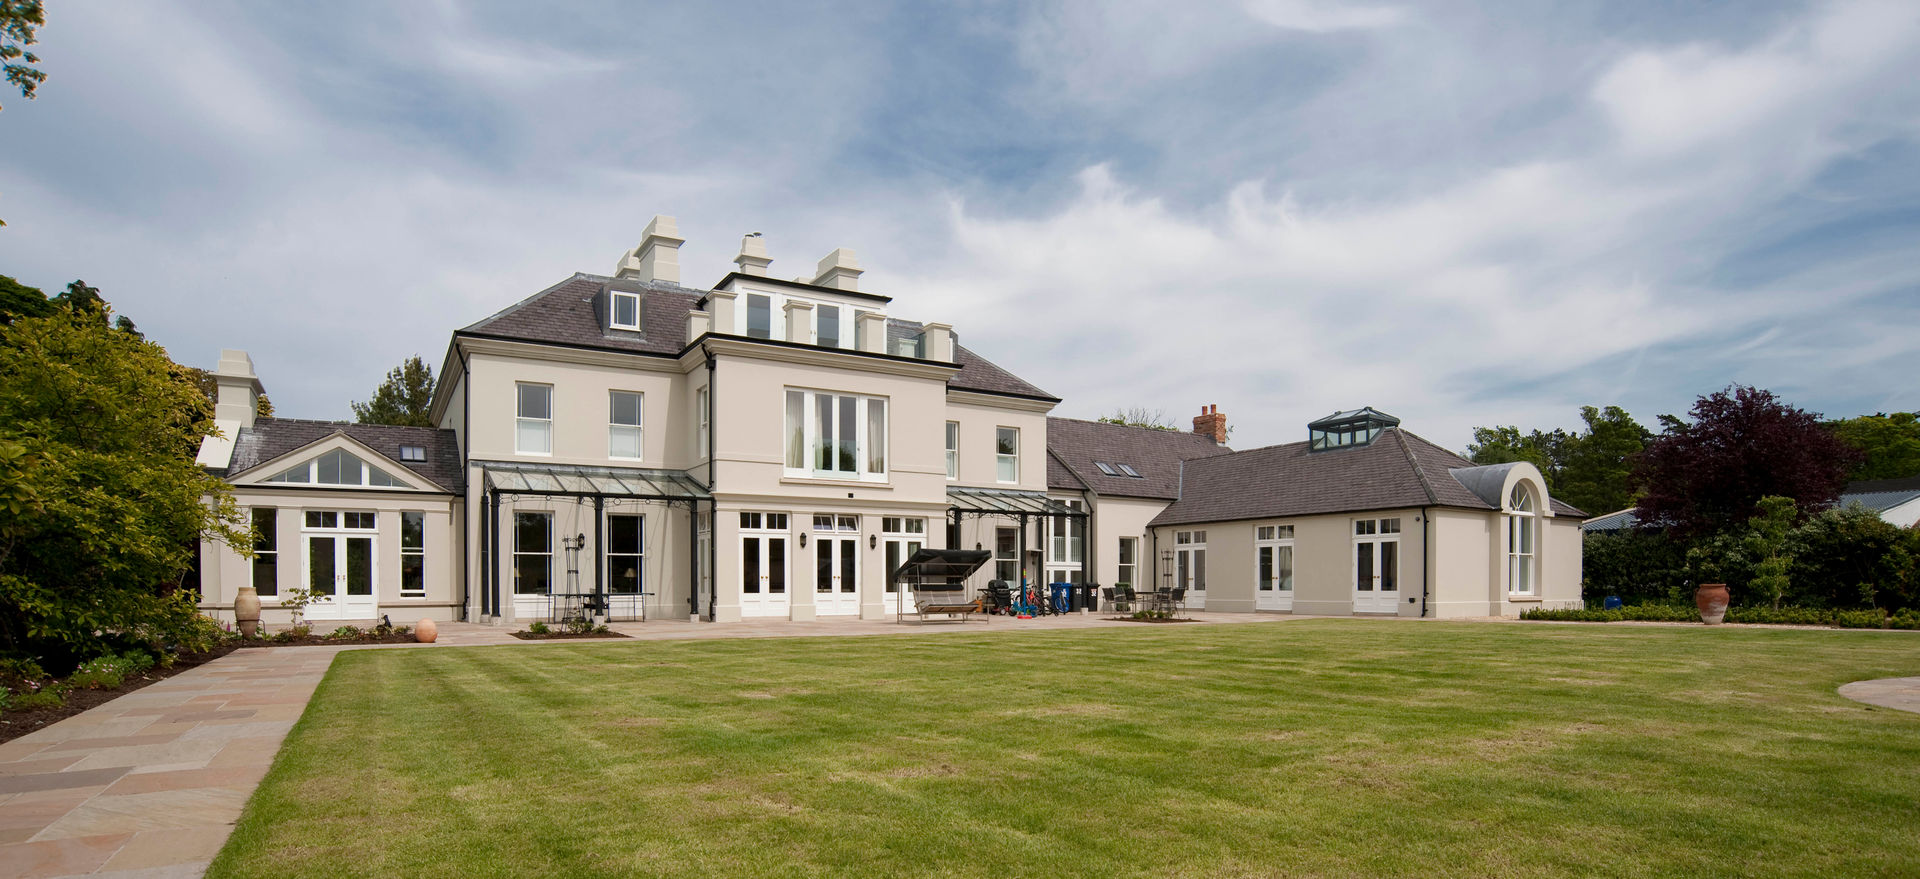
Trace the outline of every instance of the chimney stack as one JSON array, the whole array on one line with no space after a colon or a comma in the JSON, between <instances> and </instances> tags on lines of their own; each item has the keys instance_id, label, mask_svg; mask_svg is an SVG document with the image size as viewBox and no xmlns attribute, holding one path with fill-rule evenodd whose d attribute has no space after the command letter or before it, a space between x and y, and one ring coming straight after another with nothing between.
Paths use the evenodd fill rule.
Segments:
<instances>
[{"instance_id":1,"label":"chimney stack","mask_svg":"<svg viewBox=\"0 0 1920 879\"><path fill-rule=\"evenodd\" d=\"M255 422L259 397L263 390L249 355L244 350L224 349L213 375L217 389L215 413L216 421L237 423L238 427L251 428Z\"/></svg>"},{"instance_id":2,"label":"chimney stack","mask_svg":"<svg viewBox=\"0 0 1920 879\"><path fill-rule=\"evenodd\" d=\"M620 260L615 273L615 278L680 284L680 275L677 253L684 240L679 235L675 218L665 215L656 215L644 230L642 242Z\"/></svg>"},{"instance_id":3,"label":"chimney stack","mask_svg":"<svg viewBox=\"0 0 1920 879\"><path fill-rule=\"evenodd\" d=\"M768 268L772 261L768 256L762 233L754 232L743 237L739 254L734 261L738 272L742 274L763 277L768 276Z\"/></svg>"},{"instance_id":4,"label":"chimney stack","mask_svg":"<svg viewBox=\"0 0 1920 879\"><path fill-rule=\"evenodd\" d=\"M1216 444L1225 445L1227 438L1227 417L1219 413L1217 405L1210 404L1202 407L1202 413L1193 419L1193 432L1211 438Z\"/></svg>"},{"instance_id":5,"label":"chimney stack","mask_svg":"<svg viewBox=\"0 0 1920 879\"><path fill-rule=\"evenodd\" d=\"M812 285L847 291L857 291L858 278L864 272L859 266L854 252L847 248L837 248L819 261Z\"/></svg>"}]
</instances>

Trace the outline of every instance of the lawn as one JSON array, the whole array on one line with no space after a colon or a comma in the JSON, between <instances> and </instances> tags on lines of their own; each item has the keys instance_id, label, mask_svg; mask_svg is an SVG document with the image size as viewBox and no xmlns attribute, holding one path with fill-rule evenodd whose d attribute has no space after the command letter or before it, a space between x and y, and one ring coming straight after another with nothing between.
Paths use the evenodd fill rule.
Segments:
<instances>
[{"instance_id":1,"label":"lawn","mask_svg":"<svg viewBox=\"0 0 1920 879\"><path fill-rule=\"evenodd\" d=\"M1920 636L1908 633L1531 624L1451 624L1329 620L1067 632L771 639L344 652L337 660L209 875L533 876L1151 876L1920 875L1920 716L1852 703L1833 692L1848 680L1920 674Z\"/></svg>"}]
</instances>

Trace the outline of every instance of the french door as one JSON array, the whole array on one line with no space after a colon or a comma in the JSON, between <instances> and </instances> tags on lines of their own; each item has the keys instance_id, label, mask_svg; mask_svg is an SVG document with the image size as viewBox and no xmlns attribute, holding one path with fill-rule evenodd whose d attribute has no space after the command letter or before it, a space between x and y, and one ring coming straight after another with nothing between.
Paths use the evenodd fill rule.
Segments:
<instances>
[{"instance_id":1,"label":"french door","mask_svg":"<svg viewBox=\"0 0 1920 879\"><path fill-rule=\"evenodd\" d=\"M743 513L740 538L741 616L787 616L790 611L787 576L788 567L787 552L789 539L785 531L786 514Z\"/></svg>"},{"instance_id":2,"label":"french door","mask_svg":"<svg viewBox=\"0 0 1920 879\"><path fill-rule=\"evenodd\" d=\"M1292 526L1260 526L1256 533L1256 610L1275 611L1291 611L1293 602L1293 555Z\"/></svg>"},{"instance_id":3,"label":"french door","mask_svg":"<svg viewBox=\"0 0 1920 879\"><path fill-rule=\"evenodd\" d=\"M305 532L306 585L312 597L305 609L306 618L316 620L367 620L377 618L378 600L375 579L374 514L308 511Z\"/></svg>"},{"instance_id":4,"label":"french door","mask_svg":"<svg viewBox=\"0 0 1920 879\"><path fill-rule=\"evenodd\" d=\"M835 537L815 536L816 571L815 584L816 613L820 615L836 615L855 614L859 613L858 576L858 537Z\"/></svg>"},{"instance_id":5,"label":"french door","mask_svg":"<svg viewBox=\"0 0 1920 879\"><path fill-rule=\"evenodd\" d=\"M889 613L900 613L903 601L908 608L913 606L913 600L909 584L896 579L895 574L903 564L924 546L920 537L888 537L885 542L886 607Z\"/></svg>"},{"instance_id":6,"label":"french door","mask_svg":"<svg viewBox=\"0 0 1920 879\"><path fill-rule=\"evenodd\" d=\"M1186 588L1184 603L1187 608L1197 610L1204 609L1207 589L1207 550L1205 545L1207 531L1182 531L1175 534L1175 588Z\"/></svg>"},{"instance_id":7,"label":"french door","mask_svg":"<svg viewBox=\"0 0 1920 879\"><path fill-rule=\"evenodd\" d=\"M1398 614L1400 598L1400 566L1399 523L1397 519L1359 520L1355 522L1354 563L1354 613L1375 613Z\"/></svg>"}]
</instances>

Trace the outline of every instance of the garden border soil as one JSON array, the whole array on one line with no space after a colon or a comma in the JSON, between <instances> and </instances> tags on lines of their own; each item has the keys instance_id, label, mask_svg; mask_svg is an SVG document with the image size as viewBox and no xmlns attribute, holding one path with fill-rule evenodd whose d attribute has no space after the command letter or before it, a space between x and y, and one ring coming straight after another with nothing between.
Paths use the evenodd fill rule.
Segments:
<instances>
[{"instance_id":1,"label":"garden border soil","mask_svg":"<svg viewBox=\"0 0 1920 879\"><path fill-rule=\"evenodd\" d=\"M539 634L523 631L509 633L517 639L533 641L548 640L576 640L615 639L628 638L629 636L616 632L583 633L551 632Z\"/></svg>"},{"instance_id":2,"label":"garden border soil","mask_svg":"<svg viewBox=\"0 0 1920 879\"><path fill-rule=\"evenodd\" d=\"M166 668L156 667L128 678L121 687L109 690L78 689L68 692L62 706L28 710L8 710L0 714L0 743L4 743L36 731L124 695L224 656L238 647L224 644L209 652L176 656L174 663Z\"/></svg>"}]
</instances>

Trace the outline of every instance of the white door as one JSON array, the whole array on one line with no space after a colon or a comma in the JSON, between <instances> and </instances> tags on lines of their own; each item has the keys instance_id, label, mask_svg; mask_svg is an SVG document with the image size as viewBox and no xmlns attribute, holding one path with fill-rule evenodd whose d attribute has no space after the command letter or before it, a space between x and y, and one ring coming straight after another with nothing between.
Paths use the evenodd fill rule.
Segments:
<instances>
[{"instance_id":1,"label":"white door","mask_svg":"<svg viewBox=\"0 0 1920 879\"><path fill-rule=\"evenodd\" d=\"M743 617L788 616L790 607L787 582L786 535L743 532L741 536L741 613Z\"/></svg>"},{"instance_id":2,"label":"white door","mask_svg":"<svg viewBox=\"0 0 1920 879\"><path fill-rule=\"evenodd\" d=\"M1355 523L1354 563L1354 613L1398 614L1400 601L1398 519L1362 520Z\"/></svg>"},{"instance_id":3,"label":"white door","mask_svg":"<svg viewBox=\"0 0 1920 879\"><path fill-rule=\"evenodd\" d=\"M896 580L895 574L903 564L924 546L919 538L889 537L884 544L885 554L886 606L889 613L900 613L903 600L909 610L914 606L909 584Z\"/></svg>"},{"instance_id":4,"label":"white door","mask_svg":"<svg viewBox=\"0 0 1920 879\"><path fill-rule=\"evenodd\" d=\"M1293 600L1293 545L1291 541L1261 542L1257 547L1257 566L1256 610L1268 611L1291 611Z\"/></svg>"},{"instance_id":5,"label":"white door","mask_svg":"<svg viewBox=\"0 0 1920 879\"><path fill-rule=\"evenodd\" d=\"M369 620L377 617L377 598L374 579L374 538L368 535L332 534L308 534L306 544L307 583L313 597L305 610L305 617L316 620Z\"/></svg>"},{"instance_id":6,"label":"white door","mask_svg":"<svg viewBox=\"0 0 1920 879\"><path fill-rule=\"evenodd\" d=\"M1207 531L1182 531L1175 534L1175 570L1174 587L1186 589L1184 604L1189 609L1204 609L1207 585L1207 554L1205 544Z\"/></svg>"},{"instance_id":7,"label":"white door","mask_svg":"<svg viewBox=\"0 0 1920 879\"><path fill-rule=\"evenodd\" d=\"M815 601L817 615L838 615L859 614L858 578L858 538L851 536L836 536L832 537L815 535Z\"/></svg>"}]
</instances>

